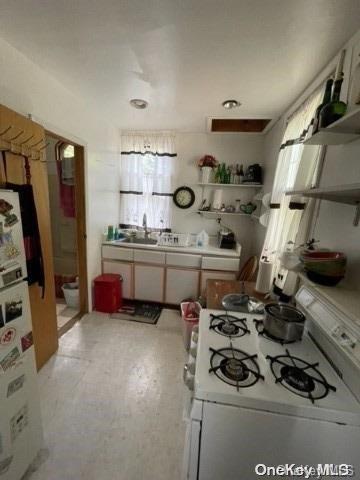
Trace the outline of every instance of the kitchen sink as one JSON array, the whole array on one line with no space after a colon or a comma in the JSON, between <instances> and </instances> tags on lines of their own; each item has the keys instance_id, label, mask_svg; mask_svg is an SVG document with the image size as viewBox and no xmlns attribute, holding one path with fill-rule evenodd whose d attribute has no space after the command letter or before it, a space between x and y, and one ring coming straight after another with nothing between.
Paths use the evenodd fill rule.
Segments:
<instances>
[{"instance_id":1,"label":"kitchen sink","mask_svg":"<svg viewBox=\"0 0 360 480\"><path fill-rule=\"evenodd\" d=\"M157 240L156 239L146 238L127 238L123 240L121 240L121 243L127 243L147 245L155 245L157 244Z\"/></svg>"}]
</instances>

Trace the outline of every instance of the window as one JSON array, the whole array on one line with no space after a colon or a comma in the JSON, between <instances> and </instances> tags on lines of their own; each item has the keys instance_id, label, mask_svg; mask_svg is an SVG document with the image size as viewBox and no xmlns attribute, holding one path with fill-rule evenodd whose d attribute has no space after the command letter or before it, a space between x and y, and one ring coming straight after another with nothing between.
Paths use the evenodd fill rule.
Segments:
<instances>
[{"instance_id":1,"label":"window","mask_svg":"<svg viewBox=\"0 0 360 480\"><path fill-rule=\"evenodd\" d=\"M72 145L68 145L64 148L63 153L63 158L73 158L75 155L74 150L74 146Z\"/></svg>"},{"instance_id":2,"label":"window","mask_svg":"<svg viewBox=\"0 0 360 480\"><path fill-rule=\"evenodd\" d=\"M149 228L158 229L171 229L172 183L176 156L174 144L174 135L165 133L135 133L122 136L120 206L120 224L128 226L141 227L143 222L143 215L147 214L147 224Z\"/></svg>"},{"instance_id":3,"label":"window","mask_svg":"<svg viewBox=\"0 0 360 480\"><path fill-rule=\"evenodd\" d=\"M289 119L287 124L279 154L272 193L270 218L262 253L262 258L266 257L274 266L273 276L278 287L286 294L291 295L295 284L294 275L288 275L288 271L281 267L278 257L286 248L289 241L296 242L300 227L304 230L304 226L299 224L304 219L303 210L290 209L291 197L285 195L286 190L310 188L313 184L317 169L318 161L320 157L320 146L304 146L303 140L317 107L321 101L323 93L322 86L310 96Z\"/></svg>"}]
</instances>

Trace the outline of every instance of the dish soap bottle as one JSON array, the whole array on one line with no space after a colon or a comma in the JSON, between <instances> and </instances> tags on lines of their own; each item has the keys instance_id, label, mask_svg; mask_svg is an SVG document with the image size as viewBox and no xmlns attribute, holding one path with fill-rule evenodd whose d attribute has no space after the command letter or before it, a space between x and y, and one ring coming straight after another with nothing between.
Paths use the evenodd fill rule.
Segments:
<instances>
[{"instance_id":1,"label":"dish soap bottle","mask_svg":"<svg viewBox=\"0 0 360 480\"><path fill-rule=\"evenodd\" d=\"M196 240L196 246L199 247L204 247L208 246L209 242L209 236L204 229L197 235Z\"/></svg>"}]
</instances>

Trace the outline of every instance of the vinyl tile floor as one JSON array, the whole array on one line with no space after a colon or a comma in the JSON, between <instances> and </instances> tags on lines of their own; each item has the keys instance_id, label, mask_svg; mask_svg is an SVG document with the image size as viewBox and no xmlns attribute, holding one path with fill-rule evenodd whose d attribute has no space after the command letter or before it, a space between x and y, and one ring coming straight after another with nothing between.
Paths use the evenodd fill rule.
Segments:
<instances>
[{"instance_id":1,"label":"vinyl tile floor","mask_svg":"<svg viewBox=\"0 0 360 480\"><path fill-rule=\"evenodd\" d=\"M46 459L35 472L28 476L30 480L180 480L185 436L185 423L183 419L184 388L182 381L182 368L185 357L181 333L181 318L176 311L164 310L156 326L121 320L110 319L108 315L96 313L88 314L61 338L59 350L39 372L39 379L45 439Z\"/></svg>"},{"instance_id":2,"label":"vinyl tile floor","mask_svg":"<svg viewBox=\"0 0 360 480\"><path fill-rule=\"evenodd\" d=\"M75 308L69 307L66 305L65 301L60 301L62 300L58 298L56 306L57 318L57 322L58 330L71 320L74 317L79 313L79 309Z\"/></svg>"}]
</instances>

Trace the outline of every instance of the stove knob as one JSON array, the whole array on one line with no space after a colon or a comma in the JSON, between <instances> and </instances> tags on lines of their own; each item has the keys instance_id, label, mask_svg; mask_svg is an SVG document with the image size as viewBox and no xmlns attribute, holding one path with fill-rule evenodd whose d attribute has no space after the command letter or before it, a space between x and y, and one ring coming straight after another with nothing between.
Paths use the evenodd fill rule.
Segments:
<instances>
[{"instance_id":1,"label":"stove knob","mask_svg":"<svg viewBox=\"0 0 360 480\"><path fill-rule=\"evenodd\" d=\"M185 364L183 370L183 380L186 385L187 382L188 368L188 364Z\"/></svg>"},{"instance_id":2,"label":"stove knob","mask_svg":"<svg viewBox=\"0 0 360 480\"><path fill-rule=\"evenodd\" d=\"M189 351L190 355L194 358L196 358L197 352L197 347L195 343L192 343L191 347L190 345L190 349Z\"/></svg>"},{"instance_id":3,"label":"stove knob","mask_svg":"<svg viewBox=\"0 0 360 480\"><path fill-rule=\"evenodd\" d=\"M191 341L196 344L198 343L198 334L195 332L193 332L191 337Z\"/></svg>"},{"instance_id":4,"label":"stove knob","mask_svg":"<svg viewBox=\"0 0 360 480\"><path fill-rule=\"evenodd\" d=\"M190 363L184 365L183 374L183 380L186 385L190 388L189 386L189 382L193 384L193 381L195 373L195 364L194 362L190 362Z\"/></svg>"},{"instance_id":5,"label":"stove knob","mask_svg":"<svg viewBox=\"0 0 360 480\"><path fill-rule=\"evenodd\" d=\"M190 391L194 391L194 377L192 376L187 379L186 384Z\"/></svg>"},{"instance_id":6,"label":"stove knob","mask_svg":"<svg viewBox=\"0 0 360 480\"><path fill-rule=\"evenodd\" d=\"M188 371L190 375L195 375L195 363L193 362L189 362L188 365Z\"/></svg>"}]
</instances>

